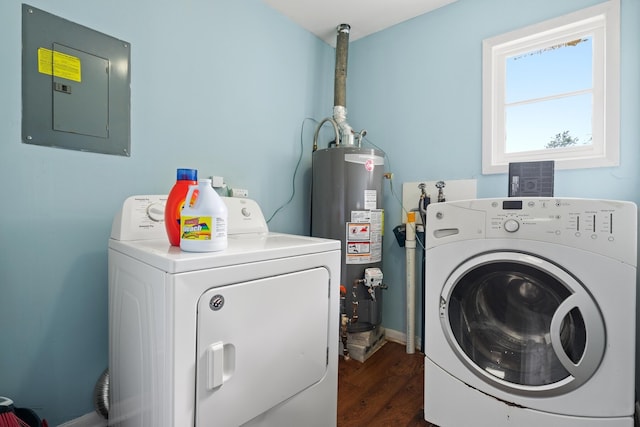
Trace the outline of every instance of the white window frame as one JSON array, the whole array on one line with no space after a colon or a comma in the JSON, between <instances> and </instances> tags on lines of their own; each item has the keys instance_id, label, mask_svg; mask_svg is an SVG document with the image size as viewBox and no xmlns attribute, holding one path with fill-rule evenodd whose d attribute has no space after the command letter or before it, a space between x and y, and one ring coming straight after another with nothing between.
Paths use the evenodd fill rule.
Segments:
<instances>
[{"instance_id":1,"label":"white window frame","mask_svg":"<svg viewBox=\"0 0 640 427\"><path fill-rule=\"evenodd\" d=\"M569 169L619 166L620 123L620 0L611 0L582 10L495 37L483 40L483 111L482 166L483 174L506 173L510 162L554 160L556 169ZM593 96L592 143L588 145L507 153L505 129L506 61L508 57L575 39L586 35L593 35Z\"/></svg>"}]
</instances>

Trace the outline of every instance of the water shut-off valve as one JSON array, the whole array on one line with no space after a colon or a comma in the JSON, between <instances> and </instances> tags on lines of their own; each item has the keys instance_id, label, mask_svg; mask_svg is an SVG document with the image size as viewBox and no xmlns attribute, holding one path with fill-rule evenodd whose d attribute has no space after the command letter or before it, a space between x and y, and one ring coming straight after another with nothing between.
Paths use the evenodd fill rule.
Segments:
<instances>
[{"instance_id":1,"label":"water shut-off valve","mask_svg":"<svg viewBox=\"0 0 640 427\"><path fill-rule=\"evenodd\" d=\"M387 287L382 283L383 277L382 271L378 268L366 268L364 274L364 283L371 297L374 301L376 300L375 295L375 289L379 287L383 289Z\"/></svg>"}]
</instances>

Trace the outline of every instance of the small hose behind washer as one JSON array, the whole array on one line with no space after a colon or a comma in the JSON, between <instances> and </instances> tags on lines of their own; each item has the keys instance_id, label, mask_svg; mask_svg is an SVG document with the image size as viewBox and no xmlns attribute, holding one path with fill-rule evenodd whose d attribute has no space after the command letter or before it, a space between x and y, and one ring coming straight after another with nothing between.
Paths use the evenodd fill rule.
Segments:
<instances>
[{"instance_id":1,"label":"small hose behind washer","mask_svg":"<svg viewBox=\"0 0 640 427\"><path fill-rule=\"evenodd\" d=\"M108 419L109 417L109 374L108 369L104 369L106 370L102 373L97 382L94 389L94 405L97 413L101 415L103 418Z\"/></svg>"}]
</instances>

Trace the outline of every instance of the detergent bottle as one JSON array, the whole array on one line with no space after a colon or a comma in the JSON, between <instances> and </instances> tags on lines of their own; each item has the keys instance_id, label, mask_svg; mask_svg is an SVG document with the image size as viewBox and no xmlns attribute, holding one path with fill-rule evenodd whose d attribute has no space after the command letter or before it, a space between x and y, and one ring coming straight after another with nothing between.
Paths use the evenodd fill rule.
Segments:
<instances>
[{"instance_id":1,"label":"detergent bottle","mask_svg":"<svg viewBox=\"0 0 640 427\"><path fill-rule=\"evenodd\" d=\"M227 248L227 233L228 211L227 206L213 188L211 179L200 179L197 185L190 185L186 198L180 221L181 234L180 239L180 248L185 251L194 252L210 252L223 250Z\"/></svg>"},{"instance_id":2,"label":"detergent bottle","mask_svg":"<svg viewBox=\"0 0 640 427\"><path fill-rule=\"evenodd\" d=\"M172 188L170 192L166 203L164 216L165 226L170 243L174 246L180 246L180 219L181 213L185 200L190 185L195 185L198 183L197 178L197 170L193 169L177 169L177 179L175 184Z\"/></svg>"}]
</instances>

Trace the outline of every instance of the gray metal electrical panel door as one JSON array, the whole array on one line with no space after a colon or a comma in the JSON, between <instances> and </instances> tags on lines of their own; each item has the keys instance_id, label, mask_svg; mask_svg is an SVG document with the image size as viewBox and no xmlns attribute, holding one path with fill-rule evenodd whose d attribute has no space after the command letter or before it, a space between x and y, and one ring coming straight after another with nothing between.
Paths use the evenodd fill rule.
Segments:
<instances>
[{"instance_id":1,"label":"gray metal electrical panel door","mask_svg":"<svg viewBox=\"0 0 640 427\"><path fill-rule=\"evenodd\" d=\"M22 135L24 143L100 153L130 156L130 44L27 5L22 4L22 35L23 41L22 64Z\"/></svg>"}]
</instances>

